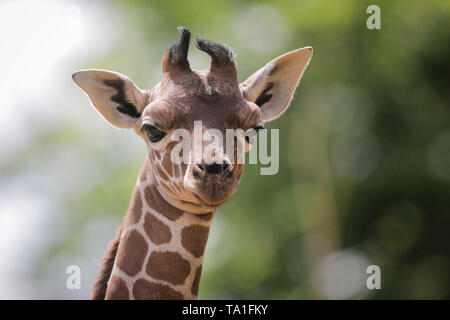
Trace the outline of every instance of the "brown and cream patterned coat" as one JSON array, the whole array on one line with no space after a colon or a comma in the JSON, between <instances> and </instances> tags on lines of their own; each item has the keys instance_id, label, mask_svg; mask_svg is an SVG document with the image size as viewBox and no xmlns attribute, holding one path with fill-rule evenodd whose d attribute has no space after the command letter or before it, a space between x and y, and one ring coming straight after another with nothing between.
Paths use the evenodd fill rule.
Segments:
<instances>
[{"instance_id":1,"label":"brown and cream patterned coat","mask_svg":"<svg viewBox=\"0 0 450 320\"><path fill-rule=\"evenodd\" d=\"M176 165L170 156L178 142L171 138L176 129L183 128L190 133L193 143L199 139L193 121L201 121L200 136L208 129L220 130L225 138L225 129L241 129L245 131L255 128L263 128L265 122L275 119L286 110L303 73L312 57L312 47L307 47L289 52L269 62L242 83L238 83L233 51L227 47L208 40L196 39L196 46L211 56L212 61L209 69L204 71L192 71L187 58L190 36L188 29L180 27L180 39L163 55L163 80L150 90L141 90L126 76L113 72L95 69L78 71L73 76L74 81L86 92L94 106L104 118L116 127L133 129L148 145L148 154L141 169L124 222L107 251L102 268L92 295L92 299L196 299L198 291L203 259L210 226L213 220L216 208L225 201L237 190L243 171L243 165L235 162L225 152L211 155L203 153L199 162L191 150L187 156L189 161ZM206 149L211 141L197 141ZM244 140L237 143L248 144Z\"/></svg>"}]
</instances>

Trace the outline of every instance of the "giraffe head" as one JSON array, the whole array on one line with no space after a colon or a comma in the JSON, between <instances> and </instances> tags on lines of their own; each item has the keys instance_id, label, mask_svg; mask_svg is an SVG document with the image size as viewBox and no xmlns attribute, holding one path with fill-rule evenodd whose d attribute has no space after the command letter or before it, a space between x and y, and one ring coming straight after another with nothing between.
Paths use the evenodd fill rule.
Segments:
<instances>
[{"instance_id":1,"label":"giraffe head","mask_svg":"<svg viewBox=\"0 0 450 320\"><path fill-rule=\"evenodd\" d=\"M230 154L215 148L208 148L216 138L208 135L212 132L219 132L225 140L227 129L239 129L243 132L263 128L265 122L273 120L282 114L288 107L296 87L312 56L312 48L308 47L291 51L271 61L257 71L240 85L238 81L233 51L228 47L208 40L196 39L196 47L211 56L211 64L209 69L201 71L191 70L187 57L190 38L190 31L180 26L180 39L168 49L164 56L162 66L163 76L161 81L149 90L141 90L127 76L114 72L94 69L77 71L73 76L74 81L87 93L93 105L109 123L117 127L131 129L144 139L148 147L149 163L146 173L164 198L172 205L184 211L199 214L210 212L216 207L227 200L237 189L243 172L243 164L237 163ZM246 152L249 147L249 142L243 135L236 135L235 140L234 156L241 145ZM189 150L176 148L180 145L179 132L187 133L190 139ZM181 155L185 161L174 163L173 154ZM199 157L195 147L196 143L203 148ZM227 141L222 141L221 145L225 146Z\"/></svg>"}]
</instances>

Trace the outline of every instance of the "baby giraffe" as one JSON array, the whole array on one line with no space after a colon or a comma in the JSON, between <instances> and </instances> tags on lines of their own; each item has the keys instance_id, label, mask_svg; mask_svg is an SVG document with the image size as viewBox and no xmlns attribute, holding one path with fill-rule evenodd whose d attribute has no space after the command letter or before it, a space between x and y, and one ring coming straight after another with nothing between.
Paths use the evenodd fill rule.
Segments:
<instances>
[{"instance_id":1,"label":"baby giraffe","mask_svg":"<svg viewBox=\"0 0 450 320\"><path fill-rule=\"evenodd\" d=\"M180 39L168 49L163 58L162 67L163 79L150 90L141 90L127 76L114 72L94 69L75 72L72 77L76 83L89 97L93 105L108 122L119 128L133 129L147 144L148 150L133 192L128 211L115 239L110 243L92 294L92 299L197 299L204 254L210 227L217 207L226 201L237 190L243 171L243 164L236 161L227 153L214 148L196 158L194 144L198 141L205 151L214 139L203 139L201 135L211 128L225 135L226 129L257 130L263 127L265 122L275 119L287 109L298 83L312 56L312 47L306 47L288 52L269 62L239 85L233 51L226 46L210 41L196 38L196 47L210 56L212 61L208 70L200 71L192 70L187 59L191 32L180 26ZM180 138L173 138L178 129L183 129L191 136L192 146L188 151L176 149ZM241 136L236 138L248 151L250 141ZM173 153L180 154L188 161L173 161Z\"/></svg>"}]
</instances>

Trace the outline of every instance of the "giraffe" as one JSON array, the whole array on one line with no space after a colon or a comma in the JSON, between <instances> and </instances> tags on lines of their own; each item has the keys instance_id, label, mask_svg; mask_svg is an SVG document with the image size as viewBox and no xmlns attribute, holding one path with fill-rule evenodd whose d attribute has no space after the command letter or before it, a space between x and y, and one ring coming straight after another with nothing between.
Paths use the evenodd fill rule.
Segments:
<instances>
[{"instance_id":1,"label":"giraffe","mask_svg":"<svg viewBox=\"0 0 450 320\"><path fill-rule=\"evenodd\" d=\"M91 299L197 299L204 254L209 232L217 207L229 199L237 189L243 173L243 164L232 162L227 154L214 151L213 154L204 153L199 161L195 160L194 152L190 151L187 163L176 164L170 159L177 142L171 138L177 128L185 128L194 140L199 138L194 133L194 121L201 120L200 134L211 128L224 132L228 128L239 128L245 131L262 129L265 123L278 117L288 108L294 92L312 56L312 47L306 47L288 52L274 59L261 68L242 83L238 82L234 52L227 46L197 37L196 47L211 57L210 68L202 71L191 70L187 57L190 39L190 30L179 26L180 38L165 53L162 64L162 80L150 90L140 90L130 78L115 72L96 69L79 70L73 74L73 80L88 96L92 104L106 120L115 127L134 130L146 143L148 151L140 170L127 213L115 239L109 244ZM239 142L248 150L250 141L239 137ZM211 141L200 141L206 148Z\"/></svg>"}]
</instances>

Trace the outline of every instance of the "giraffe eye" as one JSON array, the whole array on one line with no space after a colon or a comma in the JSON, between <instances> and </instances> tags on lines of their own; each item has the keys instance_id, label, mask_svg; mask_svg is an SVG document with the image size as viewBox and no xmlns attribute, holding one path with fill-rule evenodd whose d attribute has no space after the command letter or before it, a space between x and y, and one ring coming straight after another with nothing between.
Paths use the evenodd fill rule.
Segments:
<instances>
[{"instance_id":1,"label":"giraffe eye","mask_svg":"<svg viewBox=\"0 0 450 320\"><path fill-rule=\"evenodd\" d=\"M261 126L257 126L249 130L245 133L245 139L248 144L252 144L253 143L253 139L257 134L259 130L263 129L265 128Z\"/></svg>"},{"instance_id":2,"label":"giraffe eye","mask_svg":"<svg viewBox=\"0 0 450 320\"><path fill-rule=\"evenodd\" d=\"M151 142L157 142L161 140L166 134L166 133L162 131L157 127L153 125L148 124L144 124L141 129L141 132L145 132Z\"/></svg>"}]
</instances>

